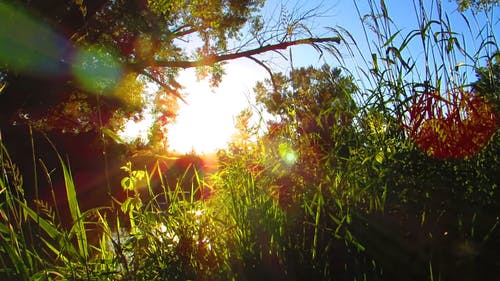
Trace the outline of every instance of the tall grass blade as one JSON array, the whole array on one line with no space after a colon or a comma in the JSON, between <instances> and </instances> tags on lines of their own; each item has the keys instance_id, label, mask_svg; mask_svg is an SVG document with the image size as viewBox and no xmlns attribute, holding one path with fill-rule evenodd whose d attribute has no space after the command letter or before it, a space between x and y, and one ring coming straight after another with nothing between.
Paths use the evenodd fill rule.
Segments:
<instances>
[{"instance_id":1,"label":"tall grass blade","mask_svg":"<svg viewBox=\"0 0 500 281\"><path fill-rule=\"evenodd\" d=\"M25 280L28 280L30 276L29 272L30 270L26 265L21 256L19 254L21 253L14 247L12 247L11 243L2 237L0 241L1 248L6 252L15 269L15 271L18 275L20 277Z\"/></svg>"},{"instance_id":2,"label":"tall grass blade","mask_svg":"<svg viewBox=\"0 0 500 281\"><path fill-rule=\"evenodd\" d=\"M72 176L70 169L68 167L57 150L57 149L50 139L46 136L45 136L47 140L52 147L56 154L60 163L63 173L64 180L66 189L66 194L72 220L75 225L72 228L72 230L75 234L77 240L78 248L80 256L85 260L89 257L88 248L88 241L85 227L83 219L78 202L75 185Z\"/></svg>"},{"instance_id":3,"label":"tall grass blade","mask_svg":"<svg viewBox=\"0 0 500 281\"><path fill-rule=\"evenodd\" d=\"M21 206L23 210L33 221L37 222L38 226L51 238L56 239L62 236L62 234L53 224L41 217L33 210L23 202L17 199L16 200L20 207Z\"/></svg>"},{"instance_id":4,"label":"tall grass blade","mask_svg":"<svg viewBox=\"0 0 500 281\"><path fill-rule=\"evenodd\" d=\"M82 215L80 210L76 193L76 189L74 183L71 173L67 166L59 154L57 154L62 168L65 184L67 197L70 211L72 219L75 224L75 233L77 240L80 255L86 259L88 256L88 241L85 227Z\"/></svg>"},{"instance_id":5,"label":"tall grass blade","mask_svg":"<svg viewBox=\"0 0 500 281\"><path fill-rule=\"evenodd\" d=\"M25 203L20 201L16 199L17 202L27 216L37 223L37 226L43 230L45 234L58 243L58 246L55 246L50 242L42 238L44 242L58 257L62 258L62 249L70 254L78 255L78 251L74 247L66 238L63 232L58 229L54 224L47 220L42 217ZM64 260L68 261L68 258L64 258Z\"/></svg>"}]
</instances>

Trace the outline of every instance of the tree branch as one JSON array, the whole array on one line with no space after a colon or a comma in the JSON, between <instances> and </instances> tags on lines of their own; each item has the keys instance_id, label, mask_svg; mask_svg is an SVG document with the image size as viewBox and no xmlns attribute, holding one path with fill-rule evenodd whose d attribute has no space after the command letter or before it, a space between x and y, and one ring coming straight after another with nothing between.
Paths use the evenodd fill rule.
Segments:
<instances>
[{"instance_id":1,"label":"tree branch","mask_svg":"<svg viewBox=\"0 0 500 281\"><path fill-rule=\"evenodd\" d=\"M252 60L258 64L266 70L270 76L270 79L272 84L275 91L277 90L277 86L276 82L274 78L274 75L271 69L265 64L261 61L251 56L248 56L248 58Z\"/></svg>"},{"instance_id":2,"label":"tree branch","mask_svg":"<svg viewBox=\"0 0 500 281\"><path fill-rule=\"evenodd\" d=\"M323 38L307 38L295 40L274 44L262 46L257 48L245 51L228 54L208 56L196 61L153 61L155 67L189 68L203 66L211 66L216 63L246 57L250 57L254 55L261 54L270 51L282 50L292 46L301 45L314 45L320 43L340 43L341 39L338 37L327 37Z\"/></svg>"},{"instance_id":3,"label":"tree branch","mask_svg":"<svg viewBox=\"0 0 500 281\"><path fill-rule=\"evenodd\" d=\"M158 79L149 73L145 70L140 70L139 73L143 75L152 81L156 83L161 87L169 94L174 96L178 98L183 102L186 104L187 104L187 102L177 91L173 89L162 81Z\"/></svg>"}]
</instances>

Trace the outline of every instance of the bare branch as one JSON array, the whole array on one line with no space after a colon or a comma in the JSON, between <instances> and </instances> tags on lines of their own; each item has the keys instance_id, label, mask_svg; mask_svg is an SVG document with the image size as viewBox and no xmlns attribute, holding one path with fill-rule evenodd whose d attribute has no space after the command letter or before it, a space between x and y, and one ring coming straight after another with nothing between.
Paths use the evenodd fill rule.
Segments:
<instances>
[{"instance_id":1,"label":"bare branch","mask_svg":"<svg viewBox=\"0 0 500 281\"><path fill-rule=\"evenodd\" d=\"M252 60L261 66L269 73L271 82L275 91L277 90L277 86L274 77L274 75L270 68L265 64L261 61L251 56L246 57Z\"/></svg>"},{"instance_id":2,"label":"bare branch","mask_svg":"<svg viewBox=\"0 0 500 281\"><path fill-rule=\"evenodd\" d=\"M190 34L197 32L197 30L187 25L180 27L173 31L172 32L174 38L181 38Z\"/></svg>"},{"instance_id":3,"label":"bare branch","mask_svg":"<svg viewBox=\"0 0 500 281\"><path fill-rule=\"evenodd\" d=\"M186 100L175 90L173 89L168 85L162 81L158 79L149 73L144 69L139 71L140 74L143 75L152 81L156 83L161 87L169 94L174 96L178 98L183 102L186 104L187 104Z\"/></svg>"},{"instance_id":4,"label":"bare branch","mask_svg":"<svg viewBox=\"0 0 500 281\"><path fill-rule=\"evenodd\" d=\"M282 50L292 46L301 45L310 45L314 46L320 43L340 43L341 39L340 37L326 37L324 38L307 38L288 41L280 43L267 45L263 46L253 49L245 51L227 54L220 55L216 55L208 56L196 61L154 61L153 63L155 67L189 68L203 66L211 66L216 63L245 57L249 57L260 54L270 51Z\"/></svg>"}]
</instances>

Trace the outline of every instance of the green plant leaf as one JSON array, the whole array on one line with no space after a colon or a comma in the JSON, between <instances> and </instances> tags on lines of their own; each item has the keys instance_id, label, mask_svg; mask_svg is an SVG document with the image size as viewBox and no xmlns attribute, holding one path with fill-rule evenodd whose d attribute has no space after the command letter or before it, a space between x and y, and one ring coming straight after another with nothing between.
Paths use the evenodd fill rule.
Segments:
<instances>
[{"instance_id":1,"label":"green plant leaf","mask_svg":"<svg viewBox=\"0 0 500 281\"><path fill-rule=\"evenodd\" d=\"M76 192L76 188L70 171L65 163L59 154L57 154L60 161L61 166L63 170L64 182L65 180L66 193L69 207L72 218L77 227L75 232L80 253L82 257L88 257L88 242L84 223L82 219L82 215L80 210Z\"/></svg>"},{"instance_id":2,"label":"green plant leaf","mask_svg":"<svg viewBox=\"0 0 500 281\"><path fill-rule=\"evenodd\" d=\"M20 200L16 198L17 204L22 207L23 211L34 221L44 230L47 235L52 238L55 239L59 238L62 234L53 224L41 217L33 210Z\"/></svg>"},{"instance_id":3,"label":"green plant leaf","mask_svg":"<svg viewBox=\"0 0 500 281\"><path fill-rule=\"evenodd\" d=\"M376 155L375 158L376 162L379 162L377 163L382 164L383 160L384 160L385 156L383 151L379 151Z\"/></svg>"},{"instance_id":4,"label":"green plant leaf","mask_svg":"<svg viewBox=\"0 0 500 281\"><path fill-rule=\"evenodd\" d=\"M125 143L121 137L120 139L120 136L111 130L107 128L103 128L102 131L103 133L109 137L118 144L123 144Z\"/></svg>"},{"instance_id":5,"label":"green plant leaf","mask_svg":"<svg viewBox=\"0 0 500 281\"><path fill-rule=\"evenodd\" d=\"M129 190L133 191L135 186L132 178L128 177L124 177L121 181L121 186L123 189L124 190Z\"/></svg>"}]
</instances>

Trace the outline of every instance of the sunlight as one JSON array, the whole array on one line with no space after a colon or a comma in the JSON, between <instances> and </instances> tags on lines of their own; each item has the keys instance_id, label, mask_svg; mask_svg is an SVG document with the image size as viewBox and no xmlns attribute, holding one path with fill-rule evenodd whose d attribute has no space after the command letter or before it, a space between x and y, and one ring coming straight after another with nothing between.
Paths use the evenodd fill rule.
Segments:
<instances>
[{"instance_id":1,"label":"sunlight","mask_svg":"<svg viewBox=\"0 0 500 281\"><path fill-rule=\"evenodd\" d=\"M249 61L238 61L225 65L226 73L220 86L214 89L210 88L208 80L197 81L194 70L187 70L180 75L179 82L184 85L188 104L181 104L176 122L168 127L168 141L170 150L180 153L188 153L193 151L199 153L211 153L226 147L235 131L235 120L238 113L248 106L247 95L251 90L257 80L266 78L266 73L260 70L258 66Z\"/></svg>"},{"instance_id":2,"label":"sunlight","mask_svg":"<svg viewBox=\"0 0 500 281\"><path fill-rule=\"evenodd\" d=\"M225 102L223 94L217 93L212 93L208 81L203 81L187 83L186 92L190 93L187 99L188 105L181 105L176 122L169 127L168 132L168 141L170 149L180 153L187 153L191 151L202 153L212 152L223 147L229 141L234 129L232 114L227 107L241 107L233 102ZM213 90L218 92L218 89Z\"/></svg>"},{"instance_id":3,"label":"sunlight","mask_svg":"<svg viewBox=\"0 0 500 281\"><path fill-rule=\"evenodd\" d=\"M129 120L124 124L124 128L117 133L120 138L127 143L131 143L138 139L143 143L147 143L149 136L149 131L153 122L152 116L148 114L145 114L144 119L140 121Z\"/></svg>"},{"instance_id":4,"label":"sunlight","mask_svg":"<svg viewBox=\"0 0 500 281\"><path fill-rule=\"evenodd\" d=\"M178 81L184 87L183 91L186 95L185 99L187 104L179 102L179 110L175 122L167 126L168 130L167 142L169 150L176 153L187 153L194 152L202 154L209 154L225 148L235 132L236 116L249 105L248 96L257 81L267 79L267 73L254 63L250 61L241 60L229 63L225 66L226 74L218 88L211 88L208 79L197 81L194 69L189 69L180 73ZM138 139L144 143L148 143L148 134L154 120L152 116L146 113L143 120L139 121L129 120L124 124L124 128L118 132L118 136L127 143L131 143Z\"/></svg>"}]
</instances>

